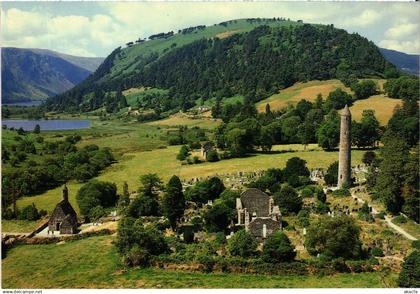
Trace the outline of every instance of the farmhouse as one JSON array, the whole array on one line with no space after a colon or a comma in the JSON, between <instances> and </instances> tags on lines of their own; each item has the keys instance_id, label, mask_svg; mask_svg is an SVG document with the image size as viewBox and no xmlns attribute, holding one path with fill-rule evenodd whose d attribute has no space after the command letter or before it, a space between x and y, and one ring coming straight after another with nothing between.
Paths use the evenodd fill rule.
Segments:
<instances>
[{"instance_id":1,"label":"farmhouse","mask_svg":"<svg viewBox=\"0 0 420 294\"><path fill-rule=\"evenodd\" d=\"M241 194L240 198L236 198L236 207L238 215L238 221L237 226L244 226L245 230L250 232L255 237L258 239L265 239L276 231L281 229L281 214L278 206L274 206L273 198L260 190L255 188L250 188Z\"/></svg>"},{"instance_id":2,"label":"farmhouse","mask_svg":"<svg viewBox=\"0 0 420 294\"><path fill-rule=\"evenodd\" d=\"M49 220L48 225L48 233L51 232L53 233L58 231L61 234L75 234L77 231L78 222L77 221L77 215L75 211L68 200L68 188L64 185L62 193L63 200L57 204Z\"/></svg>"}]
</instances>

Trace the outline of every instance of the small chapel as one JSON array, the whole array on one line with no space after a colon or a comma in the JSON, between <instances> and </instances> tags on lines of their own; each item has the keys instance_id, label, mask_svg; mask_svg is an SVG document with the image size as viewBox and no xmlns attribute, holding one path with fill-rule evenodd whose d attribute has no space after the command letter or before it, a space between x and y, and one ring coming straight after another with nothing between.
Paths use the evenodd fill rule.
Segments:
<instances>
[{"instance_id":1,"label":"small chapel","mask_svg":"<svg viewBox=\"0 0 420 294\"><path fill-rule=\"evenodd\" d=\"M243 227L255 237L259 240L262 240L268 237L277 231L281 229L281 213L279 207L274 204L274 199L262 191L255 188L249 188L241 194L240 198L236 198L236 207L238 215L238 222L236 226Z\"/></svg>"},{"instance_id":2,"label":"small chapel","mask_svg":"<svg viewBox=\"0 0 420 294\"><path fill-rule=\"evenodd\" d=\"M62 200L56 206L49 220L48 225L48 232L53 234L59 232L59 234L76 234L78 225L77 215L75 211L68 200L68 189L65 184L62 191Z\"/></svg>"}]
</instances>

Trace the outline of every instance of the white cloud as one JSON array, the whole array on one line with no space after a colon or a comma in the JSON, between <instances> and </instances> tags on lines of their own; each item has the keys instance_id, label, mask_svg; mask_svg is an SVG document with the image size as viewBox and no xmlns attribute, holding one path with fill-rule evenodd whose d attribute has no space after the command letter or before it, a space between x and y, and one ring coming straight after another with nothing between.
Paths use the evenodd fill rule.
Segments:
<instances>
[{"instance_id":1,"label":"white cloud","mask_svg":"<svg viewBox=\"0 0 420 294\"><path fill-rule=\"evenodd\" d=\"M418 54L420 51L420 42L417 38L417 40L408 40L404 41L396 40L386 40L379 41L379 45L384 48L389 49L400 51L411 54Z\"/></svg>"},{"instance_id":2,"label":"white cloud","mask_svg":"<svg viewBox=\"0 0 420 294\"><path fill-rule=\"evenodd\" d=\"M305 22L328 24L332 23L337 27L365 36L382 46L397 50L410 49L406 52L420 52L416 42L418 30L418 3L400 3L320 2L153 2L76 2L72 6L59 2L30 2L20 5L12 3L3 5L1 17L2 46L46 48L72 54L105 56L115 48L140 37L146 37L151 34L178 29L201 24L211 25L215 23L232 19L254 17L284 17L294 19L301 19Z\"/></svg>"},{"instance_id":3,"label":"white cloud","mask_svg":"<svg viewBox=\"0 0 420 294\"><path fill-rule=\"evenodd\" d=\"M412 37L413 35L417 35L418 37L419 29L419 25L415 23L404 23L397 25L388 29L385 33L385 36L387 39L402 40L406 39L408 37Z\"/></svg>"}]
</instances>

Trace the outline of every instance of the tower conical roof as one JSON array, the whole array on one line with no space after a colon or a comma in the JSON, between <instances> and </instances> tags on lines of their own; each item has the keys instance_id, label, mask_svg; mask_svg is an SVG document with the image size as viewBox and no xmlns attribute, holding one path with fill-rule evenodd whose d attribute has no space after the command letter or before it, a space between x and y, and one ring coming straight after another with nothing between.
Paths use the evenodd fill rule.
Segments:
<instances>
[{"instance_id":1,"label":"tower conical roof","mask_svg":"<svg viewBox=\"0 0 420 294\"><path fill-rule=\"evenodd\" d=\"M351 114L348 106L347 103L341 113L342 116L351 116Z\"/></svg>"}]
</instances>

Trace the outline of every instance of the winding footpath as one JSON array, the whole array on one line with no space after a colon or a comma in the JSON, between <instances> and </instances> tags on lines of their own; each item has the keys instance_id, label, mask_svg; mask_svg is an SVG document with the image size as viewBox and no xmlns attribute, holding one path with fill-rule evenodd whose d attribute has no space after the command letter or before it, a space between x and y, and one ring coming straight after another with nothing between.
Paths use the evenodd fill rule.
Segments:
<instances>
[{"instance_id":1,"label":"winding footpath","mask_svg":"<svg viewBox=\"0 0 420 294\"><path fill-rule=\"evenodd\" d=\"M416 238L397 225L393 223L391 218L387 216L385 216L384 219L386 223L389 227L393 229L402 235L406 238L413 241L417 240L417 238ZM356 196L354 191L352 188L351 193L352 198L357 199L358 202L362 204L365 202L364 200L359 197ZM372 213L377 214L378 212L373 206L369 205L369 207L372 207Z\"/></svg>"}]
</instances>

